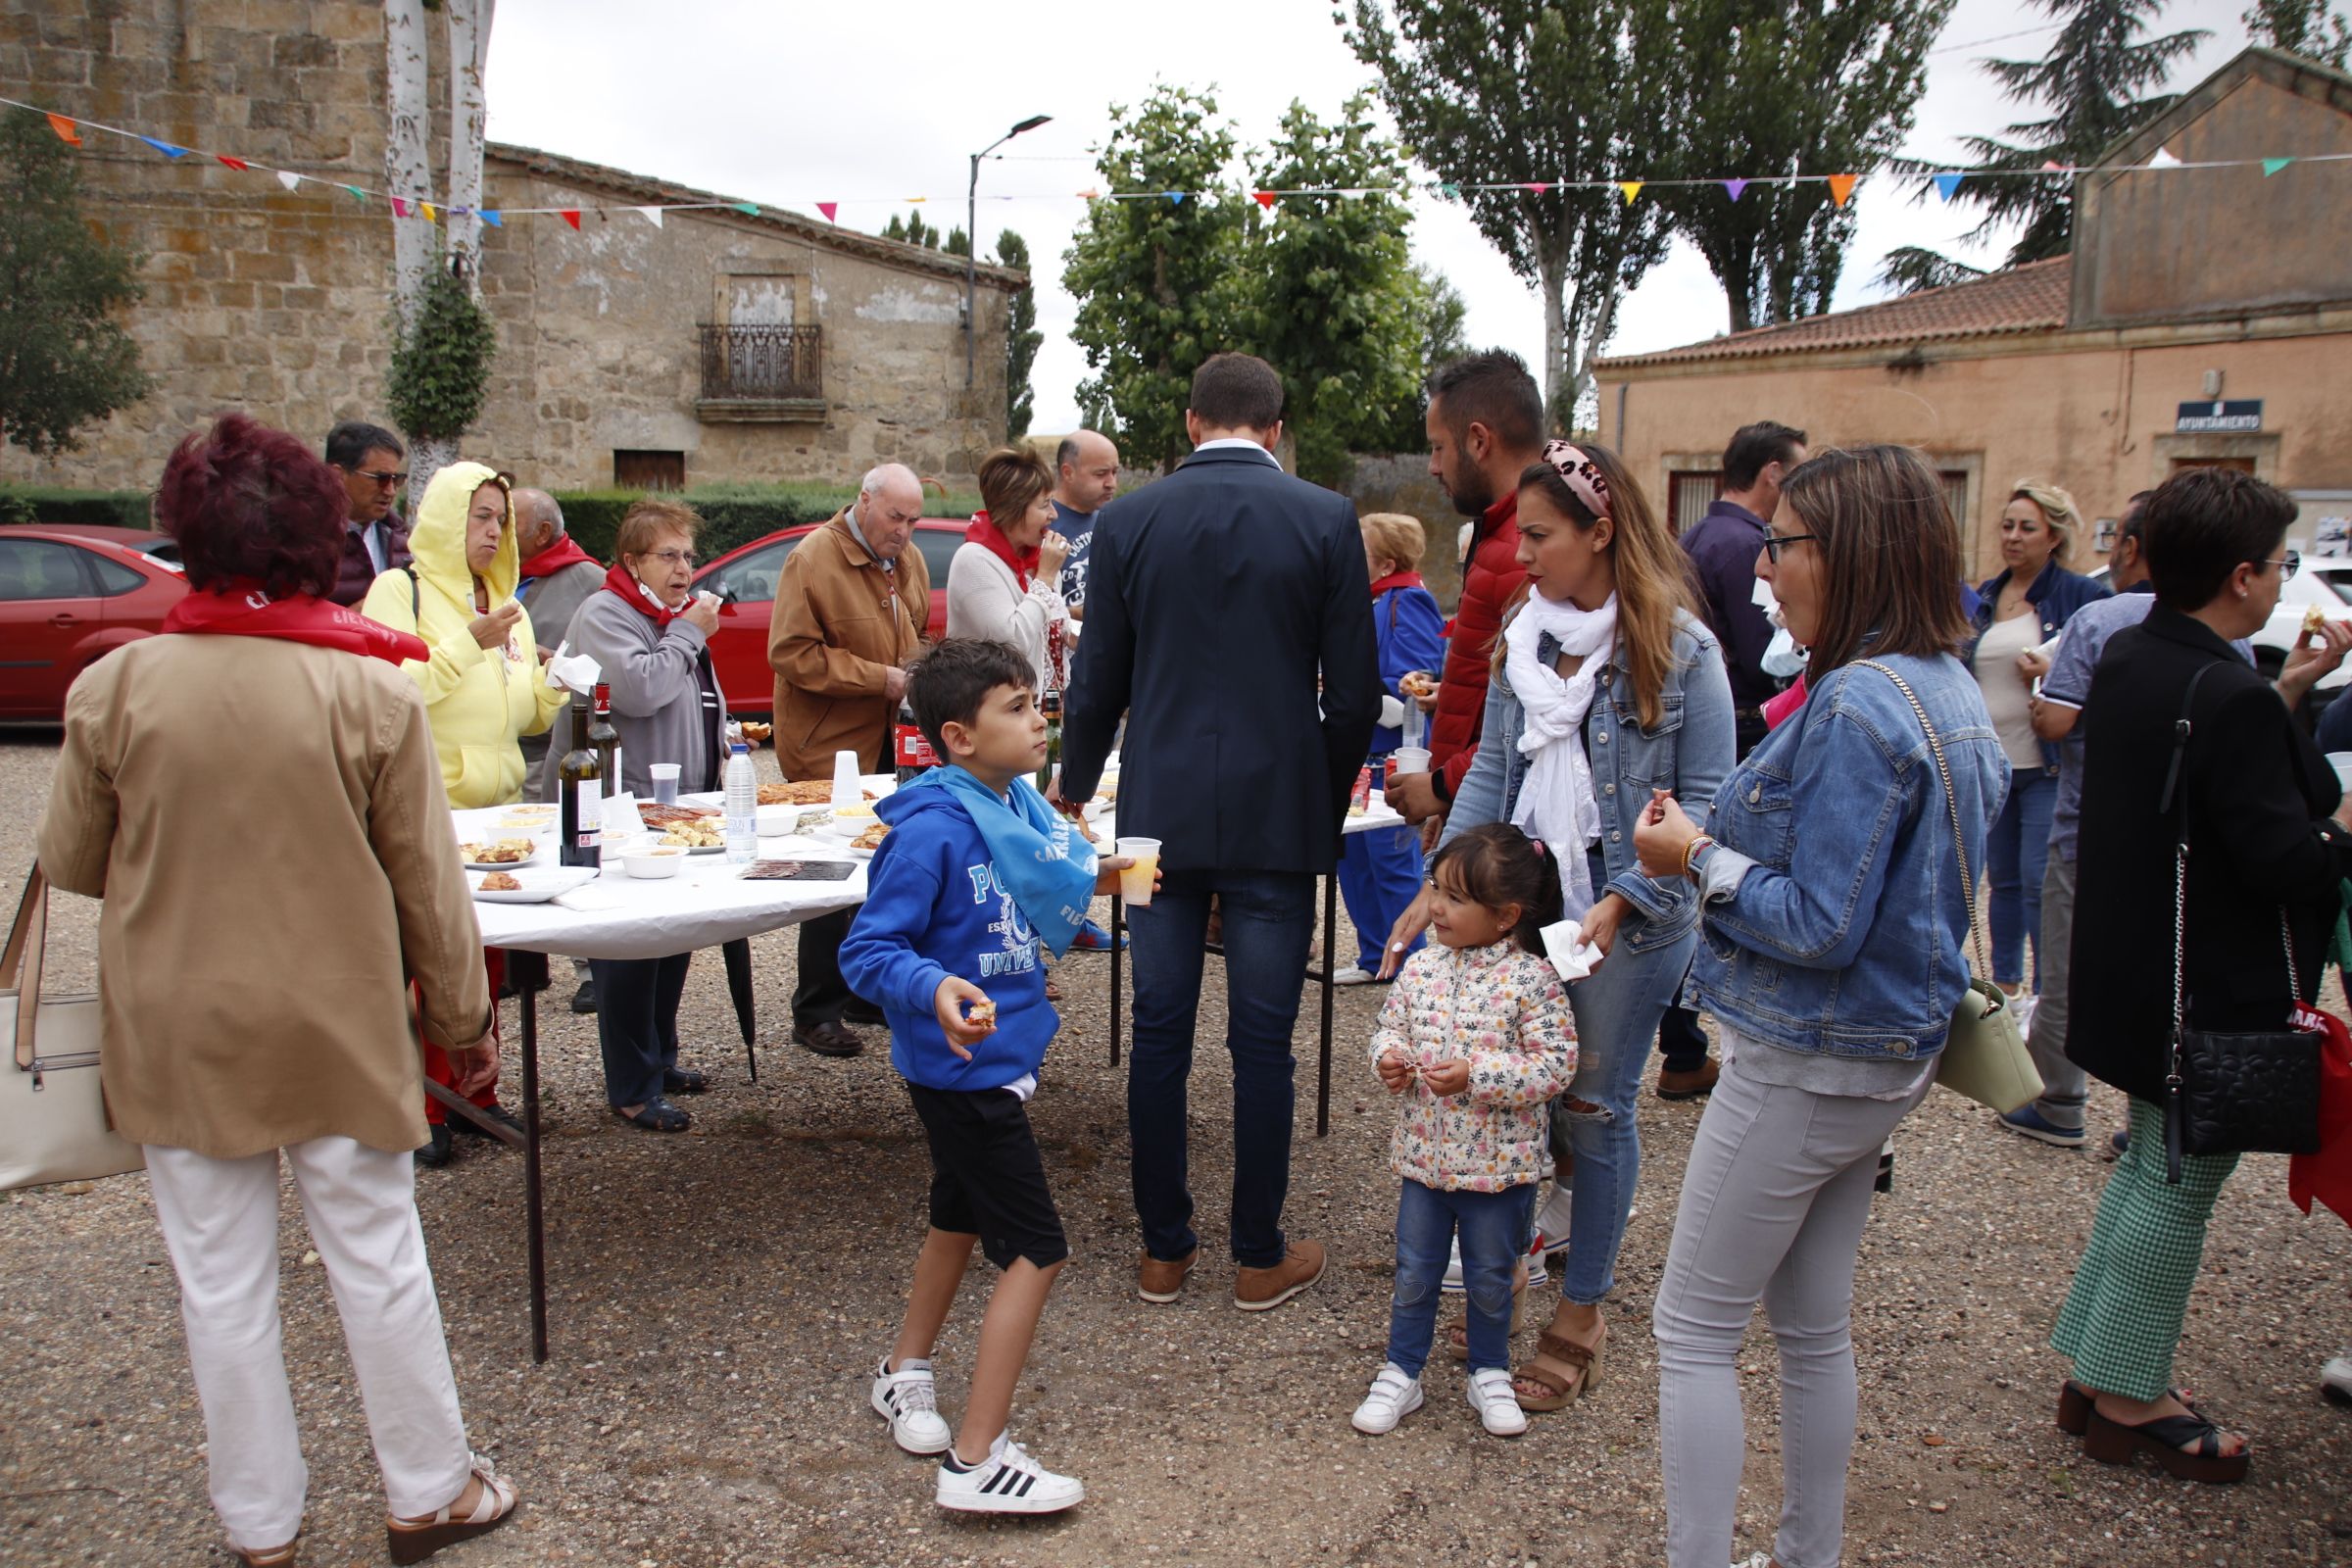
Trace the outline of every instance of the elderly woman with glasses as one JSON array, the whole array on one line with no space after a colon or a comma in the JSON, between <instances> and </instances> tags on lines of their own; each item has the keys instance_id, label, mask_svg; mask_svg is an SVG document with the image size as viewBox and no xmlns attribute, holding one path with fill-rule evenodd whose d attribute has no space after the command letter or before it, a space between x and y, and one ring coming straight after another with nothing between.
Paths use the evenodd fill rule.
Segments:
<instances>
[{"instance_id":1,"label":"elderly woman with glasses","mask_svg":"<svg viewBox=\"0 0 2352 1568\"><path fill-rule=\"evenodd\" d=\"M610 692L622 763L616 788L648 799L652 763L678 763L681 792L717 790L725 758L724 710L708 645L717 623L716 603L693 594L694 539L702 519L682 504L649 497L630 507L615 536L616 564L574 613L567 638L575 651L595 661ZM590 959L609 1102L616 1116L647 1131L681 1132L692 1122L667 1097L705 1089L704 1074L678 1067L677 1014L692 952L647 959ZM570 745L568 711L556 722L542 788L554 800L558 784L556 765Z\"/></svg>"}]
</instances>

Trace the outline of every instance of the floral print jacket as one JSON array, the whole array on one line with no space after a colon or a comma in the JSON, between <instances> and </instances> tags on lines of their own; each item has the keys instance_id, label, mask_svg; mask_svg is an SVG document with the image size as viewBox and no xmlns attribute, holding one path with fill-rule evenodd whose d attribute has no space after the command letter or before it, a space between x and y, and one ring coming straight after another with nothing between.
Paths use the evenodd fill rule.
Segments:
<instances>
[{"instance_id":1,"label":"floral print jacket","mask_svg":"<svg viewBox=\"0 0 2352 1568\"><path fill-rule=\"evenodd\" d=\"M1467 1058L1471 1076L1463 1094L1433 1095L1418 1076L1399 1095L1390 1161L1396 1174L1440 1191L1498 1192L1539 1180L1548 1152L1547 1102L1565 1091L1575 1074L1578 1053L1566 988L1549 962L1507 942L1458 951L1433 944L1407 960L1391 992L1369 1046L1373 1062L1392 1048L1422 1068L1450 1059Z\"/></svg>"}]
</instances>

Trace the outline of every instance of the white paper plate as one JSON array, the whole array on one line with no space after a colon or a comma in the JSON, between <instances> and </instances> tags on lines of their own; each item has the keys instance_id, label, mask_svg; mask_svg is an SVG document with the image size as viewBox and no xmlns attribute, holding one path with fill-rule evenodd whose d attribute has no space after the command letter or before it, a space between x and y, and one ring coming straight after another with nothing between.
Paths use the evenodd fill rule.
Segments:
<instances>
[{"instance_id":1,"label":"white paper plate","mask_svg":"<svg viewBox=\"0 0 2352 1568\"><path fill-rule=\"evenodd\" d=\"M506 870L512 872L525 866L533 865L539 861L544 851L542 846L535 845L531 855L518 861L478 862L474 861L462 861L466 869L472 871L483 871Z\"/></svg>"},{"instance_id":2,"label":"white paper plate","mask_svg":"<svg viewBox=\"0 0 2352 1568\"><path fill-rule=\"evenodd\" d=\"M545 903L596 879L600 873L597 868L557 866L521 869L512 866L498 866L490 869L506 871L523 885L516 890L484 891L479 874L468 878L472 897L480 902L525 904Z\"/></svg>"}]
</instances>

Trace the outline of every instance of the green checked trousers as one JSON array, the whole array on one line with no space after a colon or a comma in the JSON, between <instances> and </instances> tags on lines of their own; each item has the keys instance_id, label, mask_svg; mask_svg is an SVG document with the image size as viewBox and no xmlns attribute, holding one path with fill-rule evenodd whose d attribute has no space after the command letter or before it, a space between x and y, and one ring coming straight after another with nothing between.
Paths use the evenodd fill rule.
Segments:
<instances>
[{"instance_id":1,"label":"green checked trousers","mask_svg":"<svg viewBox=\"0 0 2352 1568\"><path fill-rule=\"evenodd\" d=\"M2164 1113L2155 1102L2132 1098L2129 1151L2119 1159L2102 1197L2091 1236L2051 1337L2051 1346L2074 1360L2076 1381L2090 1389L2143 1401L2157 1400L2172 1386L2174 1361L2189 1294L2199 1267L2210 1216L2223 1185L2238 1164L2238 1155L2183 1156L2181 1182L2176 1187L2165 1182Z\"/></svg>"}]
</instances>

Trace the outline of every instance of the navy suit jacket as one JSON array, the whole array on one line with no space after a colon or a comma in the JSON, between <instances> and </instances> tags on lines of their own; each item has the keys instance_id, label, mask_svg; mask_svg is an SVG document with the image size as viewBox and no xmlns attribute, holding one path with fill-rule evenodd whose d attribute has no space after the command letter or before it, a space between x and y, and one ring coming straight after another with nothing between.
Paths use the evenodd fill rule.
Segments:
<instances>
[{"instance_id":1,"label":"navy suit jacket","mask_svg":"<svg viewBox=\"0 0 2352 1568\"><path fill-rule=\"evenodd\" d=\"M1085 623L1063 719L1063 792L1071 800L1091 797L1123 715L1128 715L1116 814L1120 834L1159 838L1166 873L1244 870L1329 873L1335 868L1349 791L1377 724L1382 696L1364 550L1353 506L1347 498L1285 473L1262 452L1221 448L1194 454L1168 476L1111 504L1097 517Z\"/></svg>"}]
</instances>

